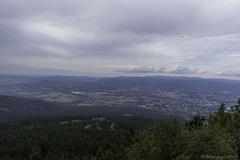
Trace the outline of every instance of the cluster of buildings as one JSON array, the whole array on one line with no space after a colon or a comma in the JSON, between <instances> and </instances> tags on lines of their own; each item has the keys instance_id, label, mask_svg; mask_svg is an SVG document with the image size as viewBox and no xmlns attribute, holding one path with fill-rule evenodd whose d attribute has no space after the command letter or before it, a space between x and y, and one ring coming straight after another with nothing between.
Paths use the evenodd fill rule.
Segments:
<instances>
[{"instance_id":1,"label":"cluster of buildings","mask_svg":"<svg viewBox=\"0 0 240 160\"><path fill-rule=\"evenodd\" d=\"M109 104L114 105L114 104L119 107L125 107L138 108L150 110L157 111L161 112L167 115L174 115L176 114L181 116L188 117L195 114L207 114L211 112L217 111L217 110L221 103L225 103L228 106L235 105L239 97L229 92L224 92L209 90L205 90L183 89L185 88L167 90L165 89L145 87L137 87L133 88L127 88L123 89L111 90L98 91L90 93L85 94L80 96L85 96L85 98L89 98L91 103L105 105ZM99 95L95 99L93 95L89 97L86 95L91 95L92 94Z\"/></svg>"}]
</instances>

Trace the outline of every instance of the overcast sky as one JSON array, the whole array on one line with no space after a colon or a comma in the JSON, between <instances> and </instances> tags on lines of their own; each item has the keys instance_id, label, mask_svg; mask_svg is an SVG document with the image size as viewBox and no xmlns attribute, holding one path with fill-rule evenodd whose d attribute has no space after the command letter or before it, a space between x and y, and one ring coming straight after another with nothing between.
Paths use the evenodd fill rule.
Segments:
<instances>
[{"instance_id":1,"label":"overcast sky","mask_svg":"<svg viewBox=\"0 0 240 160\"><path fill-rule=\"evenodd\" d=\"M186 76L218 78L231 78L236 79L240 78L240 0L66 0L18 0L0 0L0 74L14 74L55 75L96 76L142 76L147 75Z\"/></svg>"}]
</instances>

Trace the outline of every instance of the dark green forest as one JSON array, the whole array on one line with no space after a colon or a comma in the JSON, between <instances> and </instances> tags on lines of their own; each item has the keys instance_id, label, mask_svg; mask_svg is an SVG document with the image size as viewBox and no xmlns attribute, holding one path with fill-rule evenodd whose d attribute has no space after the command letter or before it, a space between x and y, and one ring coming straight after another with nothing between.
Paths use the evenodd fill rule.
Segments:
<instances>
[{"instance_id":1,"label":"dark green forest","mask_svg":"<svg viewBox=\"0 0 240 160\"><path fill-rule=\"evenodd\" d=\"M44 118L10 121L2 121L0 124L0 159L14 159L18 160L25 159L35 159L33 160L52 159L109 160L168 160L187 160L210 159L238 159L240 156L240 98L238 104L229 108L222 103L217 112L206 115L194 115L186 122L174 117L164 118L157 120L141 117L127 117L123 118L115 117L102 117L74 116L50 118Z\"/></svg>"}]
</instances>

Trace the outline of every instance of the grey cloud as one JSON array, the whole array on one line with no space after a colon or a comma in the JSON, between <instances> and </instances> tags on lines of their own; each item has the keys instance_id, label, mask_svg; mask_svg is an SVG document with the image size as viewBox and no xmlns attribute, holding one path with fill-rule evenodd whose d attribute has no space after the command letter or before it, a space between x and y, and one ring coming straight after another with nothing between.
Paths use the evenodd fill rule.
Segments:
<instances>
[{"instance_id":1,"label":"grey cloud","mask_svg":"<svg viewBox=\"0 0 240 160\"><path fill-rule=\"evenodd\" d=\"M5 63L12 64L12 72L15 66L17 73L18 67L14 64L23 64L27 62L37 63L39 68L44 67L39 65L38 60L46 60L46 64L55 58L59 60L57 66L61 62L70 62L71 58L74 62L74 65L68 63L66 70L78 67L84 70L83 64L87 65L92 65L88 60L94 61L97 68L107 68L107 70L113 72L119 66L156 65L160 63L164 66L173 65L177 63L181 66L186 66L186 57L196 56L194 63L193 59L189 59L187 64L188 68L180 67L173 69L150 67L141 67L130 69L124 69L118 70L118 73L149 73L178 74L182 75L187 74L197 74L198 70L193 70L189 68L199 68L206 64L204 70L208 70L213 62L217 61L216 55L221 53L227 56L228 51L238 53L239 49L238 45L240 40L238 36L240 23L238 16L240 13L240 1L234 0L225 1L211 0L194 1L184 0L151 0L147 1L141 0L124 0L118 1L104 0L100 1L94 0L85 1L81 0L73 0L69 1L59 0L43 1L25 0L18 1L10 0L2 0L0 3L0 64ZM214 35L233 34L233 38L226 39ZM81 64L77 65L78 60L82 60ZM105 67L104 64L114 67ZM212 40L209 36L213 36ZM208 58L201 58L205 56Z\"/></svg>"},{"instance_id":2,"label":"grey cloud","mask_svg":"<svg viewBox=\"0 0 240 160\"><path fill-rule=\"evenodd\" d=\"M200 74L205 74L209 72L210 71L204 71L200 72Z\"/></svg>"},{"instance_id":3,"label":"grey cloud","mask_svg":"<svg viewBox=\"0 0 240 160\"><path fill-rule=\"evenodd\" d=\"M174 70L170 71L170 73L179 74L193 74L197 72L198 70L197 69L193 70L191 70L191 69L179 66Z\"/></svg>"},{"instance_id":4,"label":"grey cloud","mask_svg":"<svg viewBox=\"0 0 240 160\"><path fill-rule=\"evenodd\" d=\"M149 1L145 1L137 4L135 0L128 3L121 3L120 7L116 8L113 11L111 15L112 17L107 17L112 22L104 24L97 22L101 25L108 27L114 31L122 31L120 32L129 31L134 32L140 34L184 34L200 36L207 35L226 34L235 33L239 31L239 27L238 27L240 23L237 18L236 15L240 13L238 9L240 3L236 1L230 1L224 5L225 2L214 1L208 2L210 1L195 1L183 0L179 1L169 0L164 0L158 1L153 0ZM117 17L112 15L119 15Z\"/></svg>"},{"instance_id":5,"label":"grey cloud","mask_svg":"<svg viewBox=\"0 0 240 160\"><path fill-rule=\"evenodd\" d=\"M53 68L36 68L32 66L31 67L24 65L8 64L0 64L0 68L3 68L0 70L0 74L24 74L28 73L26 74L41 75L50 75L54 73L55 74L65 73L64 72L64 70L60 70Z\"/></svg>"},{"instance_id":6,"label":"grey cloud","mask_svg":"<svg viewBox=\"0 0 240 160\"><path fill-rule=\"evenodd\" d=\"M43 15L45 14L52 15L71 16L79 12L85 8L83 8L85 3L84 1L78 1L74 0L70 2L55 0L48 1L46 0L39 1L31 0L24 0L16 2L17 1L11 0L3 0L1 1L0 12L0 18L23 18L30 17L38 15Z\"/></svg>"},{"instance_id":7,"label":"grey cloud","mask_svg":"<svg viewBox=\"0 0 240 160\"><path fill-rule=\"evenodd\" d=\"M23 43L24 37L22 33L14 26L7 24L3 22L0 22L0 46L3 47L7 45L7 46L9 45L13 46L14 45L18 45Z\"/></svg>"},{"instance_id":8,"label":"grey cloud","mask_svg":"<svg viewBox=\"0 0 240 160\"><path fill-rule=\"evenodd\" d=\"M131 73L165 73L165 67L164 67L157 69L154 68L149 66L145 66L143 67L138 67L130 69L119 69L114 71L116 72Z\"/></svg>"},{"instance_id":9,"label":"grey cloud","mask_svg":"<svg viewBox=\"0 0 240 160\"><path fill-rule=\"evenodd\" d=\"M163 1L150 1L146 2L141 5L136 5L129 7L125 7L127 8L126 12L123 12L120 18L114 27L116 30L123 31L128 31L135 32L141 34L166 34L170 33L173 34L177 34L185 32L188 27L188 31L196 21L199 13L195 10L199 10L200 8L195 6L192 2L191 5L187 4L186 1L181 1L180 3L175 1ZM120 9L124 9L120 7L119 12L121 12Z\"/></svg>"},{"instance_id":10,"label":"grey cloud","mask_svg":"<svg viewBox=\"0 0 240 160\"><path fill-rule=\"evenodd\" d=\"M233 71L219 72L217 74L218 76L227 77L225 76L230 77L240 77L240 71L239 70L235 70Z\"/></svg>"},{"instance_id":11,"label":"grey cloud","mask_svg":"<svg viewBox=\"0 0 240 160\"><path fill-rule=\"evenodd\" d=\"M180 66L173 70L166 70L166 68L165 67L157 68L156 68L149 66L145 67L138 67L130 69L121 69L115 70L115 72L132 73L160 73L177 74L192 74L197 73L198 69L192 70L188 68L182 67Z\"/></svg>"}]
</instances>

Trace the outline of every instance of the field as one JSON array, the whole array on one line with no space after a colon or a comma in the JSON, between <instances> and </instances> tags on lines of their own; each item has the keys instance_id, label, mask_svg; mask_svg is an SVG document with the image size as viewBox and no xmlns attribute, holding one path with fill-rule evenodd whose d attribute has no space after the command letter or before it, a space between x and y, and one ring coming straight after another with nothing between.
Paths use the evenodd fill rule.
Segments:
<instances>
[{"instance_id":1,"label":"field","mask_svg":"<svg viewBox=\"0 0 240 160\"><path fill-rule=\"evenodd\" d=\"M127 102L135 102L137 101L133 98L125 97L123 96L105 95L93 93L90 93L86 95L88 96L86 97L91 98L95 100L95 104L98 105L103 105L112 106L121 105Z\"/></svg>"},{"instance_id":2,"label":"field","mask_svg":"<svg viewBox=\"0 0 240 160\"><path fill-rule=\"evenodd\" d=\"M78 100L78 97L74 95L70 94L68 94L57 92L50 92L50 93L43 95L35 96L38 98L44 99L44 100L52 102L68 103L74 102L74 101Z\"/></svg>"}]
</instances>

